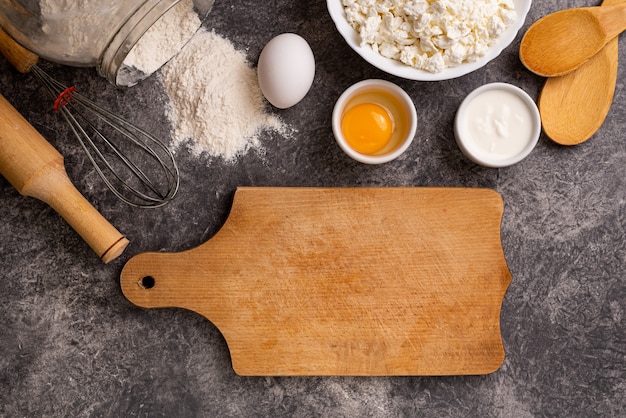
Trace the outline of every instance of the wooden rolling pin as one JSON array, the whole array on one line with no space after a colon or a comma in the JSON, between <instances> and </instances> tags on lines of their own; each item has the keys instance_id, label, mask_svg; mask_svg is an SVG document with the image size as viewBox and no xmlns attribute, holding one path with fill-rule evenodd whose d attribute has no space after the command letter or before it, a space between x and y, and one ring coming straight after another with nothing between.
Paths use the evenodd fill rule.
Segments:
<instances>
[{"instance_id":1,"label":"wooden rolling pin","mask_svg":"<svg viewBox=\"0 0 626 418\"><path fill-rule=\"evenodd\" d=\"M73 185L68 177L64 167L62 155L1 95L0 96L0 173L23 195L36 198L48 204L70 224L103 261L107 263L116 258L124 251L129 241L102 216L80 193Z\"/></svg>"}]
</instances>

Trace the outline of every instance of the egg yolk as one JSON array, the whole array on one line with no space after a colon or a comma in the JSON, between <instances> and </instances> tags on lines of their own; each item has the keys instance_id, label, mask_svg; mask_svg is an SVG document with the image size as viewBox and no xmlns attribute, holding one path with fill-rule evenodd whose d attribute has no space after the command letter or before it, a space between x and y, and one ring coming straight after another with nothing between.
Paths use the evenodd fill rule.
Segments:
<instances>
[{"instance_id":1,"label":"egg yolk","mask_svg":"<svg viewBox=\"0 0 626 418\"><path fill-rule=\"evenodd\" d=\"M344 114L341 126L342 132L349 146L356 151L363 154L372 154L377 152L384 148L390 140L393 132L393 122L389 113L385 108L377 104L371 103L362 103L351 108Z\"/></svg>"}]
</instances>

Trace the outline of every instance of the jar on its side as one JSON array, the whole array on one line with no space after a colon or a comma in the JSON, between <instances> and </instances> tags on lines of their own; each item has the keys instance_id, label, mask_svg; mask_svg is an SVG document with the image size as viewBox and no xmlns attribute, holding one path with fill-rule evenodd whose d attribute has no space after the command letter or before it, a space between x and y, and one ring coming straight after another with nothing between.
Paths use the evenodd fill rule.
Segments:
<instances>
[{"instance_id":1,"label":"jar on its side","mask_svg":"<svg viewBox=\"0 0 626 418\"><path fill-rule=\"evenodd\" d=\"M138 1L116 0L13 0L9 2L0 1L0 26L19 43L44 59L61 64L73 66L96 66L99 74L115 85L131 86L149 75L123 65L125 58L145 33L163 16L178 4L187 3L201 16L205 16L212 6L213 0L150 0Z\"/></svg>"}]
</instances>

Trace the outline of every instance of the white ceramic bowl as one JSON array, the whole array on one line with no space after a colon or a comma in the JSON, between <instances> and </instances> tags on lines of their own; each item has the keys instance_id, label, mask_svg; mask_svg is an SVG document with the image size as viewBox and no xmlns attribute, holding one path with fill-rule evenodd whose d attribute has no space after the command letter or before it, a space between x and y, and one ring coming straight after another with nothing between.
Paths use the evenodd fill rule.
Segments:
<instances>
[{"instance_id":1,"label":"white ceramic bowl","mask_svg":"<svg viewBox=\"0 0 626 418\"><path fill-rule=\"evenodd\" d=\"M518 163L529 155L537 144L541 131L541 120L537 105L527 93L518 87L507 83L490 83L477 88L464 99L457 112L454 123L454 132L457 144L466 157L475 163L487 167L497 168L509 166Z\"/></svg>"},{"instance_id":2,"label":"white ceramic bowl","mask_svg":"<svg viewBox=\"0 0 626 418\"><path fill-rule=\"evenodd\" d=\"M361 81L351 86L340 96L335 105L332 116L332 129L336 140L341 149L349 156L355 160L367 164L381 164L394 160L407 150L412 142L417 130L417 116L415 106L412 100L406 92L395 84L385 80L371 79ZM394 136L388 145L379 152L372 154L363 154L356 151L349 146L342 132L341 125L343 116L351 102L357 98L379 92L391 96L395 102L395 110L390 112L394 120ZM386 107L385 103L378 103ZM393 115L396 111L399 115Z\"/></svg>"},{"instance_id":3,"label":"white ceramic bowl","mask_svg":"<svg viewBox=\"0 0 626 418\"><path fill-rule=\"evenodd\" d=\"M475 62L463 64L458 67L444 69L441 73L434 73L410 67L398 61L384 57L370 48L360 46L360 36L348 23L341 0L327 0L327 7L331 17L340 33L348 44L352 48L368 62L378 68L390 74L412 80L427 81L436 81L456 78L474 71L484 66L499 55L515 38L519 30L523 25L532 2L531 0L514 0L517 13L517 20L511 25L507 29L498 40L490 49L488 53Z\"/></svg>"}]
</instances>

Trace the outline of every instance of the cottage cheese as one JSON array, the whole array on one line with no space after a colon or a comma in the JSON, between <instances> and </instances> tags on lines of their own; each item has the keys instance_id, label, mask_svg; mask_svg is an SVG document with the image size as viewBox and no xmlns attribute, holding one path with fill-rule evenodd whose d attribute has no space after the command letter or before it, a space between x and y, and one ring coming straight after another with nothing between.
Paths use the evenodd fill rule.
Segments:
<instances>
[{"instance_id":1,"label":"cottage cheese","mask_svg":"<svg viewBox=\"0 0 626 418\"><path fill-rule=\"evenodd\" d=\"M360 34L362 47L370 47L381 55L401 62L412 67L434 73L440 72L446 68L455 67L467 62L473 62L484 56L498 38L517 17L513 0L342 0L348 22Z\"/></svg>"}]
</instances>

